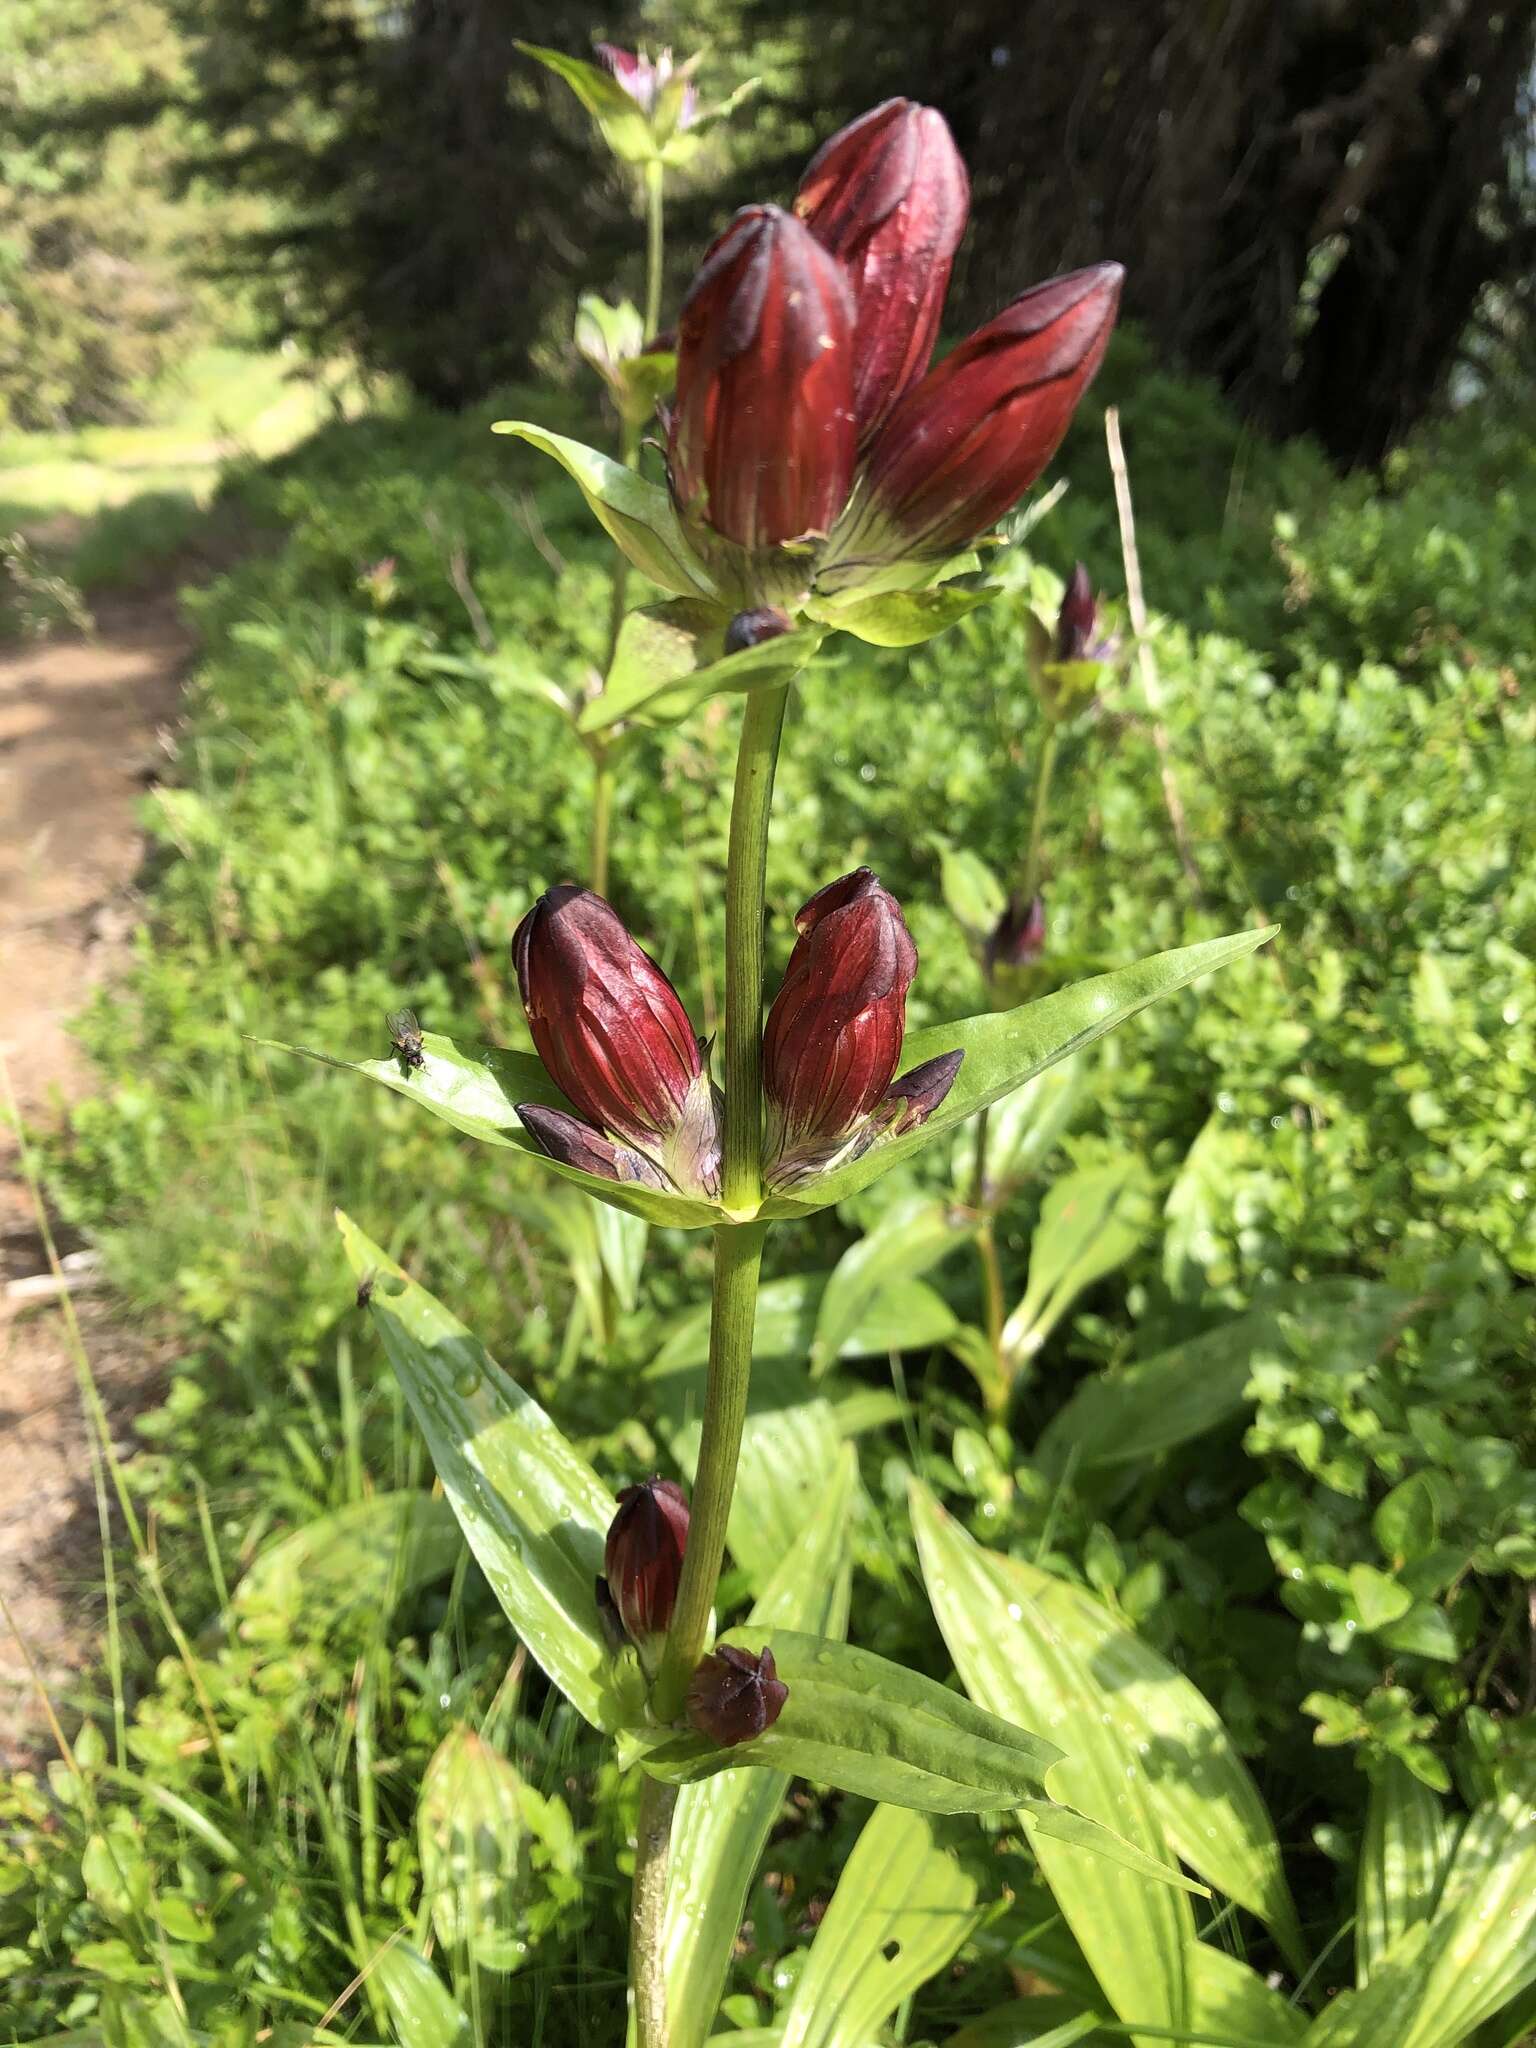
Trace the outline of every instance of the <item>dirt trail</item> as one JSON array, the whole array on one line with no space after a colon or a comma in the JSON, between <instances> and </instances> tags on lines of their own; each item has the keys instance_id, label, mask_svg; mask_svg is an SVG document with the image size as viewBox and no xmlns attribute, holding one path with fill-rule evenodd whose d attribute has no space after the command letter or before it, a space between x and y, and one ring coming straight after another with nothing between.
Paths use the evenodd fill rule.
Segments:
<instances>
[{"instance_id":1,"label":"dirt trail","mask_svg":"<svg viewBox=\"0 0 1536 2048\"><path fill-rule=\"evenodd\" d=\"M135 807L166 755L165 743L192 643L170 594L154 594L98 608L95 636L0 649L0 1041L24 1119L45 1123L89 1085L88 1069L67 1028L91 991L123 959L138 909L134 883L144 850ZM47 1271L11 1133L0 1115L0 1583L33 1656L54 1690L94 1654L97 1622L92 1606L98 1542L75 1374L57 1301L17 1298L13 1283ZM88 1287L73 1295L89 1352L116 1427L141 1403L160 1363L144 1335L114 1323ZM32 1692L18 1644L0 1622L0 1770L26 1750L37 1729Z\"/></svg>"}]
</instances>

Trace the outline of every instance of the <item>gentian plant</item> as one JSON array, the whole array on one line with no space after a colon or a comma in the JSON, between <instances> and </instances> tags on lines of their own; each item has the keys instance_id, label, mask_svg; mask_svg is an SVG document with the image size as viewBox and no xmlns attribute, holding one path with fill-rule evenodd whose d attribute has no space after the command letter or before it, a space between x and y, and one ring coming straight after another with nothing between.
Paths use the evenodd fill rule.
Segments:
<instances>
[{"instance_id":1,"label":"gentian plant","mask_svg":"<svg viewBox=\"0 0 1536 2048\"><path fill-rule=\"evenodd\" d=\"M867 867L831 880L798 911L794 946L764 1019L765 869L776 763L787 710L822 638L839 629L884 646L923 640L994 594L975 578L992 527L1049 462L1103 354L1120 297L1120 267L1104 262L1035 287L930 367L951 261L966 219L967 177L936 112L893 100L830 140L809 165L793 208L747 207L706 252L678 317L675 391L661 413L665 481L526 422L511 428L567 468L619 549L667 598L625 613L600 708L606 724L680 717L717 692L744 699L727 846L723 1044L703 1045L675 989L599 893L564 883L543 894L518 929L513 955L535 1054L464 1046L423 1031L419 1064L389 1056L344 1063L468 1134L527 1155L598 1202L650 1221L713 1233L714 1267L707 1387L690 1498L670 1479L643 1476L617 1494L458 1321L344 1218L347 1249L468 1542L531 1657L640 1778L630 1960L633 2025L640 2048L701 2043L710 2030L747 1887L792 1773L922 1815L1011 1810L1025 1833L1187 1889L1179 1873L1047 1792L1059 1747L944 1685L846 1643L848 1485L834 1487L743 1620L715 1612L747 1405L763 1244L775 1223L827 1209L1153 1001L1262 944L1256 929L1155 957L1027 1004L908 1032L905 1003L920 963L900 907ZM646 162L663 161L687 123L688 73L612 61L602 106Z\"/></svg>"}]
</instances>

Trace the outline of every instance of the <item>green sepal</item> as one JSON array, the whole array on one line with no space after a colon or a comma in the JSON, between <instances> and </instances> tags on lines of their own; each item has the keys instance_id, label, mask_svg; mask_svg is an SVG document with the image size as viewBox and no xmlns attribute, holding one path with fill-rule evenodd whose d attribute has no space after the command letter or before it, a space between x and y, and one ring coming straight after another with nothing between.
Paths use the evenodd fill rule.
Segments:
<instances>
[{"instance_id":1,"label":"green sepal","mask_svg":"<svg viewBox=\"0 0 1536 2048\"><path fill-rule=\"evenodd\" d=\"M666 604L631 611L624 620L605 688L585 707L576 728L583 733L601 731L625 718L652 724L675 723L713 695L746 692L789 683L811 659L824 636L816 631L791 632L728 655L723 653L724 636L732 615L724 606L680 598Z\"/></svg>"},{"instance_id":2,"label":"green sepal","mask_svg":"<svg viewBox=\"0 0 1536 2048\"><path fill-rule=\"evenodd\" d=\"M805 607L807 615L829 627L844 631L869 644L890 648L913 646L928 640L1001 593L999 585L970 590L948 585L932 589L896 590L874 595L856 589L837 597L813 597Z\"/></svg>"},{"instance_id":3,"label":"green sepal","mask_svg":"<svg viewBox=\"0 0 1536 2048\"><path fill-rule=\"evenodd\" d=\"M494 423L491 431L519 437L560 463L577 483L595 517L634 566L660 586L681 596L721 601L714 579L689 545L667 492L596 449L528 422L502 421Z\"/></svg>"}]
</instances>

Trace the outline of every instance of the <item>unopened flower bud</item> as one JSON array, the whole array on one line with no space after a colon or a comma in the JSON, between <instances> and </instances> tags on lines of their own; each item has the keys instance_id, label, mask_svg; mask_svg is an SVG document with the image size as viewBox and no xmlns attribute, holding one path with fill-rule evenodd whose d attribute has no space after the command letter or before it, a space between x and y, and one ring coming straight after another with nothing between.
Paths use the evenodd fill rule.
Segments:
<instances>
[{"instance_id":1,"label":"unopened flower bud","mask_svg":"<svg viewBox=\"0 0 1536 2048\"><path fill-rule=\"evenodd\" d=\"M893 1137L900 1136L922 1124L947 1097L964 1060L963 1048L935 1057L911 1069L888 1088L875 1114L882 1135Z\"/></svg>"},{"instance_id":2,"label":"unopened flower bud","mask_svg":"<svg viewBox=\"0 0 1536 2048\"><path fill-rule=\"evenodd\" d=\"M718 1191L720 1142L716 1099L688 1016L669 980L631 937L609 905L591 891L563 884L545 894L521 921L513 941L513 956L528 1022L537 1050L551 1077L601 1139L621 1141L681 1190L712 1195ZM574 1157L580 1142L567 1121L555 1124L547 1113L529 1126L554 1156L617 1179L644 1179L645 1175L617 1153L609 1165L602 1144L592 1147L591 1162Z\"/></svg>"},{"instance_id":3,"label":"unopened flower bud","mask_svg":"<svg viewBox=\"0 0 1536 2048\"><path fill-rule=\"evenodd\" d=\"M942 559L971 543L999 519L1044 471L1101 361L1117 312L1123 272L1117 263L1102 263L1035 287L954 349L900 400L875 441L860 488L832 537L820 573L835 585L886 559Z\"/></svg>"},{"instance_id":4,"label":"unopened flower bud","mask_svg":"<svg viewBox=\"0 0 1536 2048\"><path fill-rule=\"evenodd\" d=\"M606 1539L604 1566L607 1586L628 1636L638 1644L665 1632L671 1620L680 1580L690 1518L686 1497L674 1482L657 1478L624 1488L617 1496L618 1507Z\"/></svg>"},{"instance_id":5,"label":"unopened flower bud","mask_svg":"<svg viewBox=\"0 0 1536 2048\"><path fill-rule=\"evenodd\" d=\"M670 1186L666 1177L643 1153L614 1141L574 1116L541 1105L525 1103L516 1106L520 1121L549 1157L582 1171L606 1178L664 1191Z\"/></svg>"},{"instance_id":6,"label":"unopened flower bud","mask_svg":"<svg viewBox=\"0 0 1536 2048\"><path fill-rule=\"evenodd\" d=\"M758 550L828 531L847 498L855 460L851 339L854 301L843 267L792 214L761 205L742 210L706 254L680 311L675 404L671 416L668 459L673 494L683 514L747 549Z\"/></svg>"},{"instance_id":7,"label":"unopened flower bud","mask_svg":"<svg viewBox=\"0 0 1536 2048\"><path fill-rule=\"evenodd\" d=\"M738 613L731 619L724 636L724 654L729 655L743 651L793 631L793 623L785 612L776 607L764 606Z\"/></svg>"},{"instance_id":8,"label":"unopened flower bud","mask_svg":"<svg viewBox=\"0 0 1536 2048\"><path fill-rule=\"evenodd\" d=\"M606 42L595 45L600 60L616 81L648 118L656 113L659 99L673 79L675 67L670 50L662 50L654 60L642 53L632 52ZM687 130L697 114L697 93L690 80L683 86L673 125L674 130Z\"/></svg>"},{"instance_id":9,"label":"unopened flower bud","mask_svg":"<svg viewBox=\"0 0 1536 2048\"><path fill-rule=\"evenodd\" d=\"M1013 898L986 941L984 949L984 968L990 978L1000 969L1020 968L1030 965L1039 958L1045 947L1047 931L1044 898L1038 894L1026 904L1021 898Z\"/></svg>"},{"instance_id":10,"label":"unopened flower bud","mask_svg":"<svg viewBox=\"0 0 1536 2048\"><path fill-rule=\"evenodd\" d=\"M824 246L847 263L857 305L854 344L854 407L861 446L866 446L895 403L927 370L938 331L954 253L966 225L970 182L947 125L939 112L898 97L872 109L828 140L815 154L802 179L794 209Z\"/></svg>"},{"instance_id":11,"label":"unopened flower bud","mask_svg":"<svg viewBox=\"0 0 1536 2048\"><path fill-rule=\"evenodd\" d=\"M1079 561L1066 587L1058 617L1054 658L1059 662L1074 662L1089 658L1096 616L1096 601L1085 565Z\"/></svg>"},{"instance_id":12,"label":"unopened flower bud","mask_svg":"<svg viewBox=\"0 0 1536 2048\"><path fill-rule=\"evenodd\" d=\"M777 1678L774 1656L766 1646L757 1657L735 1646L721 1645L698 1665L687 1695L687 1716L693 1727L721 1747L732 1747L760 1736L776 1722L788 1697L789 1687Z\"/></svg>"}]
</instances>

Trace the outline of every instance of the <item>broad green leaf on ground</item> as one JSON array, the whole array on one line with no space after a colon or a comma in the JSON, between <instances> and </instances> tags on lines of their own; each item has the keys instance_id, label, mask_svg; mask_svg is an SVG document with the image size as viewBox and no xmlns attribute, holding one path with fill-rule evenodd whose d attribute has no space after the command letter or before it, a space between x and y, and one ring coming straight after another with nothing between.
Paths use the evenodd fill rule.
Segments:
<instances>
[{"instance_id":1,"label":"broad green leaf on ground","mask_svg":"<svg viewBox=\"0 0 1536 2048\"><path fill-rule=\"evenodd\" d=\"M1003 1588L990 1558L915 1480L909 1496L921 1567L936 1617L958 1671L972 1697L1001 1717L1042 1728L1069 1753L1050 1773L1055 1796L1111 1829L1171 1876L1177 1870L1134 1748L1109 1715L1103 1691L1070 1645L1018 1588ZM1025 1827L1050 1888L1110 2004L1122 2019L1170 2029L1187 2029L1192 2008L1188 1958L1196 1937L1189 1901L1175 1890L1078 1854L1029 1825Z\"/></svg>"},{"instance_id":2,"label":"broad green leaf on ground","mask_svg":"<svg viewBox=\"0 0 1536 2048\"><path fill-rule=\"evenodd\" d=\"M788 1773L742 1767L682 1788L675 1809L663 1937L669 2048L701 2048L713 2026L757 1867L790 1785ZM814 1517L790 1549L752 1611L748 1630L780 1626L840 1640L846 1631L851 1583L847 1528L855 1479L853 1452L846 1446Z\"/></svg>"},{"instance_id":3,"label":"broad green leaf on ground","mask_svg":"<svg viewBox=\"0 0 1536 2048\"><path fill-rule=\"evenodd\" d=\"M1363 1987L1395 1942L1411 1927L1432 1915L1451 1853L1453 1838L1442 1797L1390 1755L1372 1782L1358 1864L1355 1942L1357 1984Z\"/></svg>"},{"instance_id":4,"label":"broad green leaf on ground","mask_svg":"<svg viewBox=\"0 0 1536 2048\"><path fill-rule=\"evenodd\" d=\"M526 1887L528 1864L523 1804L526 1787L514 1766L473 1729L460 1723L449 1730L428 1763L418 1798L416 1819L423 1897L440 1943L469 1950L480 1966L499 1970L517 1967L527 1949L518 1936L519 1909Z\"/></svg>"},{"instance_id":5,"label":"broad green leaf on ground","mask_svg":"<svg viewBox=\"0 0 1536 2048\"><path fill-rule=\"evenodd\" d=\"M600 1201L650 1222L685 1228L709 1227L721 1221L721 1213L708 1201L605 1180L551 1159L524 1133L516 1113L517 1102L531 1102L569 1111L571 1107L534 1056L488 1046L461 1049L443 1034L422 1033L424 1064L410 1069L396 1058L349 1060L308 1047L268 1040L252 1041L267 1049L287 1052L370 1079L411 1100L465 1134L485 1142L517 1150L537 1160L541 1167Z\"/></svg>"},{"instance_id":6,"label":"broad green leaf on ground","mask_svg":"<svg viewBox=\"0 0 1536 2048\"><path fill-rule=\"evenodd\" d=\"M1291 2048L1305 2037L1308 2022L1306 2016L1240 1959L1205 1942L1197 1942L1190 1953L1191 2034L1231 2044L1233 2048Z\"/></svg>"},{"instance_id":7,"label":"broad green leaf on ground","mask_svg":"<svg viewBox=\"0 0 1536 2048\"><path fill-rule=\"evenodd\" d=\"M928 590L894 591L874 595L849 593L846 597L814 598L807 607L807 614L828 628L845 631L866 643L885 648L909 647L926 641L1000 594L1000 586L966 589L951 585Z\"/></svg>"},{"instance_id":8,"label":"broad green leaf on ground","mask_svg":"<svg viewBox=\"0 0 1536 2048\"><path fill-rule=\"evenodd\" d=\"M756 1592L763 1588L801 1531L813 1517L824 1492L843 1463L843 1439L831 1401L810 1385L802 1366L784 1361L768 1361L754 1368L728 1527L728 1546ZM703 1367L647 1376L658 1404L658 1427L673 1458L691 1485L697 1466L705 1380Z\"/></svg>"},{"instance_id":9,"label":"broad green leaf on ground","mask_svg":"<svg viewBox=\"0 0 1536 2048\"><path fill-rule=\"evenodd\" d=\"M980 1921L977 1881L949 1844L959 1824L895 1807L879 1806L864 1825L814 1937L782 2024L782 2048L862 2048L879 2039L897 2007L950 1962Z\"/></svg>"},{"instance_id":10,"label":"broad green leaf on ground","mask_svg":"<svg viewBox=\"0 0 1536 2048\"><path fill-rule=\"evenodd\" d=\"M613 1693L610 1657L599 1624L593 1589L615 1505L612 1495L536 1402L503 1373L480 1344L434 1297L416 1284L344 1215L337 1220L354 1273L374 1276L369 1311L427 1443L443 1487L485 1577L533 1658L585 1718L599 1728L614 1729L624 1717Z\"/></svg>"},{"instance_id":11,"label":"broad green leaf on ground","mask_svg":"<svg viewBox=\"0 0 1536 2048\"><path fill-rule=\"evenodd\" d=\"M1037 1613L1075 1656L1097 1690L1100 1720L1107 1712L1138 1763L1168 1845L1210 1885L1228 1895L1269 1925L1294 1968L1304 1971L1307 1961L1272 1822L1263 1800L1216 1711L1196 1687L1089 1592L1024 1561L980 1551L981 1569L994 1581L1015 1629L1026 1630Z\"/></svg>"},{"instance_id":12,"label":"broad green leaf on ground","mask_svg":"<svg viewBox=\"0 0 1536 2048\"><path fill-rule=\"evenodd\" d=\"M256 1640L302 1634L307 1623L317 1632L333 1629L360 1612L384 1619L402 1599L451 1572L462 1551L463 1538L448 1500L409 1489L381 1494L332 1510L278 1540L259 1554L237 1587L232 1604L241 1635Z\"/></svg>"},{"instance_id":13,"label":"broad green leaf on ground","mask_svg":"<svg viewBox=\"0 0 1536 2048\"><path fill-rule=\"evenodd\" d=\"M923 1348L946 1342L957 1326L956 1316L939 1295L921 1280L895 1276L866 1302L855 1326L844 1336L837 1355L844 1359L883 1355L892 1351ZM766 1283L760 1291L753 1341L754 1366L768 1360L806 1361L810 1354L831 1272L811 1272L785 1276ZM650 1371L658 1377L707 1364L710 1309L707 1303L676 1320Z\"/></svg>"},{"instance_id":14,"label":"broad green leaf on ground","mask_svg":"<svg viewBox=\"0 0 1536 2048\"><path fill-rule=\"evenodd\" d=\"M1247 1388L1256 1365L1268 1354L1286 1351L1286 1325L1293 1321L1300 1330L1329 1331L1355 1355L1374 1356L1409 1304L1405 1293L1378 1283L1348 1279L1324 1279L1280 1287L1264 1295L1244 1314L1124 1371L1087 1379L1046 1427L1036 1446L1036 1459L1049 1474L1064 1471L1070 1461L1074 1474L1143 1462L1235 1419L1249 1406Z\"/></svg>"},{"instance_id":15,"label":"broad green leaf on ground","mask_svg":"<svg viewBox=\"0 0 1536 2048\"><path fill-rule=\"evenodd\" d=\"M941 2048L1075 2048L1082 2042L1090 2048L1104 2048L1114 2038L1101 2032L1099 2015L1075 2010L1072 2001L1051 1995L1013 2001L986 2013L944 2039Z\"/></svg>"},{"instance_id":16,"label":"broad green leaf on ground","mask_svg":"<svg viewBox=\"0 0 1536 2048\"><path fill-rule=\"evenodd\" d=\"M812 659L823 636L818 631L786 633L728 655L723 642L731 614L725 607L687 598L628 612L602 692L588 703L577 722L579 732L602 731L624 719L653 724L675 723L714 695L746 693L789 683Z\"/></svg>"},{"instance_id":17,"label":"broad green leaf on ground","mask_svg":"<svg viewBox=\"0 0 1536 2048\"><path fill-rule=\"evenodd\" d=\"M583 444L526 422L497 421L492 431L517 436L560 463L578 485L595 517L635 567L663 588L680 596L720 602L721 594L687 542L667 491L643 479L636 471Z\"/></svg>"},{"instance_id":18,"label":"broad green leaf on ground","mask_svg":"<svg viewBox=\"0 0 1536 2048\"><path fill-rule=\"evenodd\" d=\"M1003 1327L1003 1348L1014 1371L1036 1353L1078 1295L1123 1264L1147 1235L1152 1222L1151 1182L1146 1168L1138 1157L1128 1152L1113 1160L1071 1173L1054 1182L1042 1205L1041 1216L1031 1241L1026 1292Z\"/></svg>"},{"instance_id":19,"label":"broad green leaf on ground","mask_svg":"<svg viewBox=\"0 0 1536 2048\"><path fill-rule=\"evenodd\" d=\"M827 1280L819 1306L810 1356L812 1376L821 1376L846 1350L874 1306L896 1281L914 1281L972 1238L975 1227L943 1202L920 1195L899 1201L845 1253ZM909 1337L901 1348L913 1348Z\"/></svg>"},{"instance_id":20,"label":"broad green leaf on ground","mask_svg":"<svg viewBox=\"0 0 1536 2048\"><path fill-rule=\"evenodd\" d=\"M761 1764L880 1801L940 1813L985 1811L1015 1806L1037 1793L1060 1751L921 1675L877 1656L809 1633L747 1627L728 1632L721 1640L757 1652L768 1646L790 1691L778 1722L761 1737L724 1751L692 1733L661 1743L644 1758L647 1769L674 1782L686 1783L741 1764Z\"/></svg>"},{"instance_id":21,"label":"broad green leaf on ground","mask_svg":"<svg viewBox=\"0 0 1536 2048\"><path fill-rule=\"evenodd\" d=\"M1061 1059L1100 1038L1152 1002L1256 950L1279 928L1270 926L1164 953L1112 974L1097 977L1015 1009L928 1028L909 1035L902 1049L901 1072L957 1048L966 1054L949 1094L928 1120L908 1135L878 1146L799 1192L771 1196L760 1213L768 1218L804 1215L844 1200L946 1130L979 1112Z\"/></svg>"},{"instance_id":22,"label":"broad green leaf on ground","mask_svg":"<svg viewBox=\"0 0 1536 2048\"><path fill-rule=\"evenodd\" d=\"M374 1961L369 1980L383 1998L400 2048L472 2048L473 2034L469 2021L428 1962L410 1945L400 1940L386 1947Z\"/></svg>"}]
</instances>

